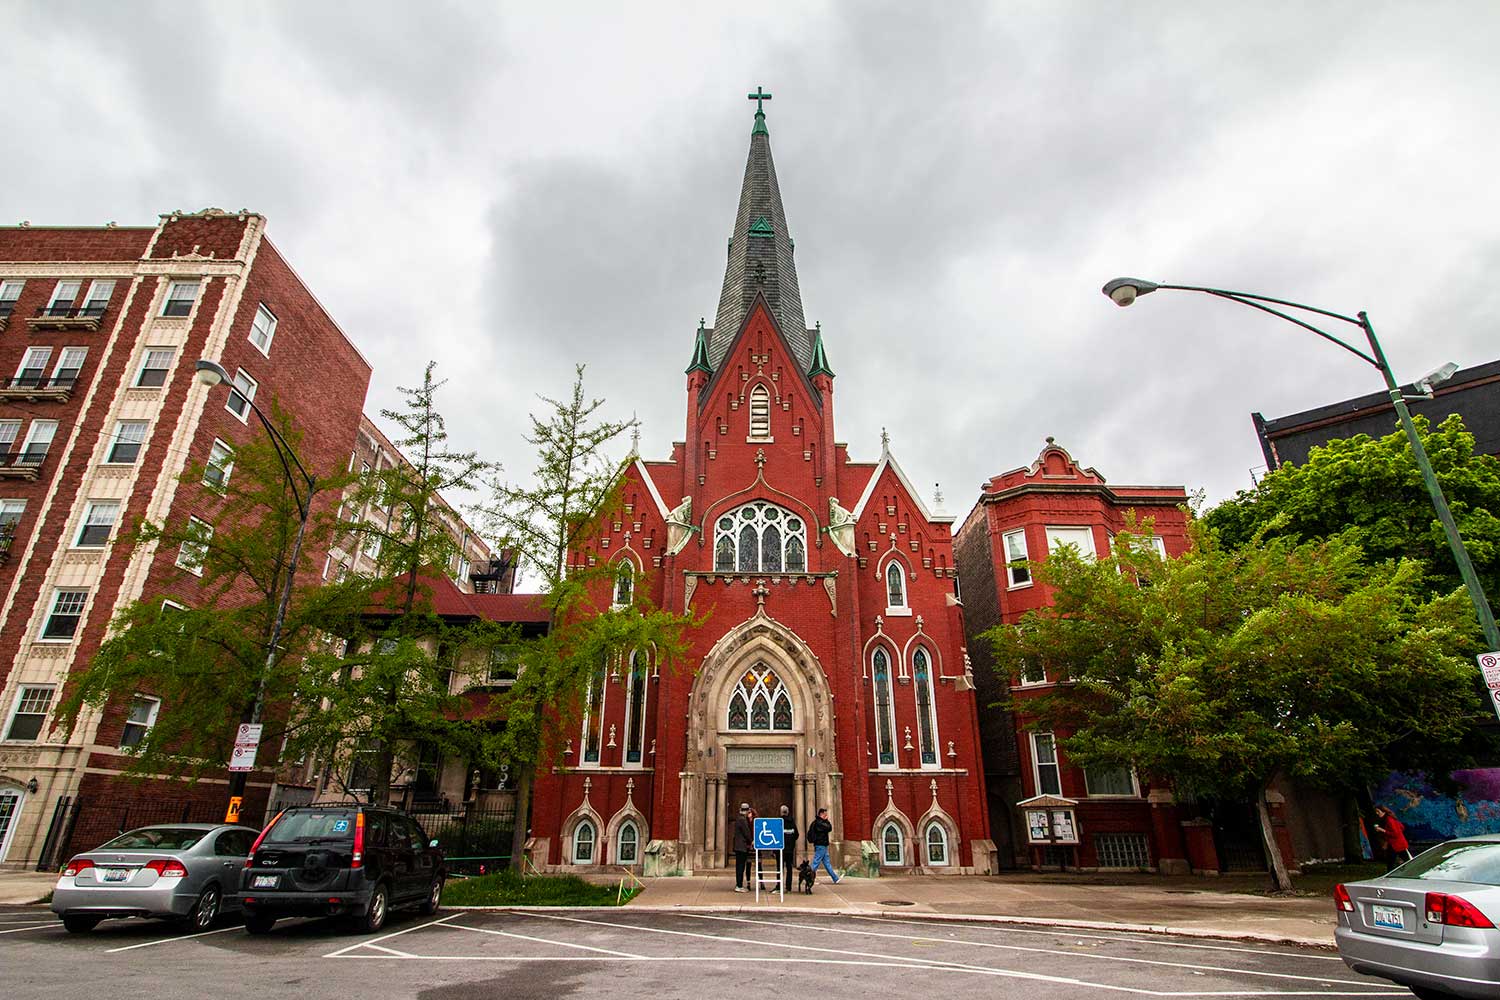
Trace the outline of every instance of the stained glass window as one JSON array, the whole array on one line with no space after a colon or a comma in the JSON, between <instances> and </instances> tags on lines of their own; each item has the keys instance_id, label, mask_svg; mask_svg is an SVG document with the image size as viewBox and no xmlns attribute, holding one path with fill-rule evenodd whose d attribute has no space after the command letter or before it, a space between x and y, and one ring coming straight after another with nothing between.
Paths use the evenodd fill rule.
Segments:
<instances>
[{"instance_id":1,"label":"stained glass window","mask_svg":"<svg viewBox=\"0 0 1500 1000\"><path fill-rule=\"evenodd\" d=\"M913 671L915 680L921 762L925 765L937 764L934 711L928 656L920 646L913 654Z\"/></svg>"},{"instance_id":2,"label":"stained glass window","mask_svg":"<svg viewBox=\"0 0 1500 1000\"><path fill-rule=\"evenodd\" d=\"M902 830L895 822L888 822L885 826L882 833L883 851L883 864L890 866L898 866L904 864L904 850Z\"/></svg>"},{"instance_id":3,"label":"stained glass window","mask_svg":"<svg viewBox=\"0 0 1500 1000\"><path fill-rule=\"evenodd\" d=\"M885 650L877 648L873 655L874 695L875 699L878 760L879 764L889 766L895 764L894 741L894 727L890 697L889 658Z\"/></svg>"},{"instance_id":4,"label":"stained glass window","mask_svg":"<svg viewBox=\"0 0 1500 1000\"><path fill-rule=\"evenodd\" d=\"M893 607L906 607L904 571L901 564L893 559L886 569L886 575L888 594L888 606Z\"/></svg>"},{"instance_id":5,"label":"stained glass window","mask_svg":"<svg viewBox=\"0 0 1500 1000\"><path fill-rule=\"evenodd\" d=\"M715 538L715 571L748 573L759 572L805 572L807 568L807 553L804 521L779 508L765 502L755 502L717 520Z\"/></svg>"},{"instance_id":6,"label":"stained glass window","mask_svg":"<svg viewBox=\"0 0 1500 1000\"><path fill-rule=\"evenodd\" d=\"M727 714L727 729L734 731L792 731L794 719L790 695L774 671L761 662L757 662L742 677L730 697Z\"/></svg>"}]
</instances>

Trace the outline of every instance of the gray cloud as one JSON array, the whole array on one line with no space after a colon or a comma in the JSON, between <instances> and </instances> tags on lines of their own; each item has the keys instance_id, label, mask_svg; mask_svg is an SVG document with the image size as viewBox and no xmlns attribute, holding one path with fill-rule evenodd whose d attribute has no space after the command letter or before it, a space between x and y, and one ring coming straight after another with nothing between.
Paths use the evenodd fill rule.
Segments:
<instances>
[{"instance_id":1,"label":"gray cloud","mask_svg":"<svg viewBox=\"0 0 1500 1000\"><path fill-rule=\"evenodd\" d=\"M766 4L733 13L659 5L271 5L194 7L94 3L6 8L0 28L15 41L1 70L14 151L0 167L0 219L56 223L151 222L159 211L215 204L267 213L273 238L376 366L372 412L432 356L446 377L450 434L520 473L531 464L521 437L534 392L562 393L577 361L617 416L640 413L645 452L664 455L683 427L683 372L697 318L714 312L751 121L743 93L762 83L776 95L767 112L809 320L822 320L837 379L839 430L858 457L875 457L882 425L915 482L942 481L950 509L965 510L986 477L1030 461L1049 433L1114 482L1201 484L1216 499L1246 485L1261 460L1248 413L1284 414L1378 387L1375 372L1298 329L1220 301L1166 292L1119 311L1097 289L1119 272L1275 294L1347 312L1368 309L1398 370L1413 375L1447 359L1470 365L1494 358L1500 195L1491 180L1500 145L1490 124L1500 71L1492 56L1500 13L1485 3L1271 4L1185 8L1178 4ZM89 136L87 145L37 140L61 133Z\"/></svg>"}]
</instances>

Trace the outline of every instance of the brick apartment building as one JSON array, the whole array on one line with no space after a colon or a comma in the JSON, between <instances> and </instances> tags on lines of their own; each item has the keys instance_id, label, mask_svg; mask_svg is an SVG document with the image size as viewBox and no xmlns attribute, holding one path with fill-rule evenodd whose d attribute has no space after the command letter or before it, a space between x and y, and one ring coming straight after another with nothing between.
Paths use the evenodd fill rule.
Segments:
<instances>
[{"instance_id":1,"label":"brick apartment building","mask_svg":"<svg viewBox=\"0 0 1500 1000\"><path fill-rule=\"evenodd\" d=\"M226 775L211 775L194 784L124 781L122 749L136 742L166 706L144 691L85 715L66 742L53 727L53 713L69 675L96 652L116 611L142 597L192 601L173 565L180 553L130 545L116 536L136 519L195 516L212 526L218 495L204 485L179 481L189 465L224 465L236 445L264 433L245 400L267 407L273 398L304 434L298 454L313 476L403 460L362 411L372 368L268 239L262 215L208 210L164 215L155 227L0 227L0 848L0 867L24 867L75 844L109 836L135 813L165 819L164 807L201 817L226 801ZM447 524L457 544L454 590L509 589L514 573L450 510ZM306 552L300 565L305 583L340 570L371 574L370 552ZM249 776L244 814L258 819L276 776L264 769ZM198 358L217 360L233 375L233 386L210 389L193 379Z\"/></svg>"}]
</instances>

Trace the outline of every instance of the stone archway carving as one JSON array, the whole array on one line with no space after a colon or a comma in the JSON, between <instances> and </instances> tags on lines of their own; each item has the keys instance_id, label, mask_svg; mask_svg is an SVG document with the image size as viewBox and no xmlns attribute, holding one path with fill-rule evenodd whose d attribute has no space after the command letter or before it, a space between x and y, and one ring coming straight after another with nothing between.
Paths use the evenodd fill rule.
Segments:
<instances>
[{"instance_id":1,"label":"stone archway carving","mask_svg":"<svg viewBox=\"0 0 1500 1000\"><path fill-rule=\"evenodd\" d=\"M688 704L687 759L683 777L680 839L685 855L694 867L718 866L724 857L725 794L731 752L739 748L792 747L795 821L804 830L818 808L828 807L834 827L832 841L842 841L841 784L834 738L834 710L831 687L820 661L794 631L766 614L763 607L753 616L721 637L705 657L693 685ZM774 671L785 686L793 705L792 730L729 732L726 717L729 697L743 675L759 662Z\"/></svg>"}]
</instances>

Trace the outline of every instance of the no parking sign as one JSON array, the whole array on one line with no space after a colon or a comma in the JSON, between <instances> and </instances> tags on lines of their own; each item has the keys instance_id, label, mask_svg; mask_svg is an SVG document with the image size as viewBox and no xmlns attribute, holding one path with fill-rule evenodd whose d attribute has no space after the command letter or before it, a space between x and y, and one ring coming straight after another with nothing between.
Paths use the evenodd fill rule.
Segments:
<instances>
[{"instance_id":1,"label":"no parking sign","mask_svg":"<svg viewBox=\"0 0 1500 1000\"><path fill-rule=\"evenodd\" d=\"M1500 651L1492 651L1477 655L1477 660L1484 678L1492 704L1498 717L1500 717Z\"/></svg>"}]
</instances>

